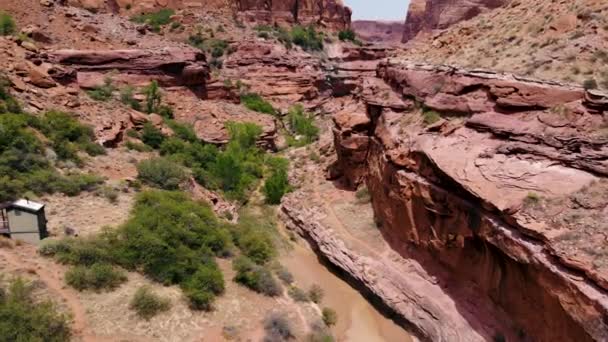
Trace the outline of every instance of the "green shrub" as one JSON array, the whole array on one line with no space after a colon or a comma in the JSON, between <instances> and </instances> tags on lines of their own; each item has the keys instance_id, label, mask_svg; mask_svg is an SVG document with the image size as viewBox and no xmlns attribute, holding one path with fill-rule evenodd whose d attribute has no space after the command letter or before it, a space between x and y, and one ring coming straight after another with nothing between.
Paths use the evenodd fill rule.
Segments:
<instances>
[{"instance_id":1,"label":"green shrub","mask_svg":"<svg viewBox=\"0 0 608 342\"><path fill-rule=\"evenodd\" d=\"M264 323L264 328L266 335L263 341L285 341L296 338L295 337L292 327L285 313L272 312L265 318Z\"/></svg>"},{"instance_id":2,"label":"green shrub","mask_svg":"<svg viewBox=\"0 0 608 342\"><path fill-rule=\"evenodd\" d=\"M162 312L168 311L171 307L170 300L159 296L152 291L149 287L141 286L135 293L130 303L130 308L136 312L138 316L146 320L149 320L155 316Z\"/></svg>"},{"instance_id":3,"label":"green shrub","mask_svg":"<svg viewBox=\"0 0 608 342\"><path fill-rule=\"evenodd\" d=\"M174 133L176 137L185 141L194 143L199 142L199 138L197 136L192 125L179 123L173 120L168 120L167 123Z\"/></svg>"},{"instance_id":4,"label":"green shrub","mask_svg":"<svg viewBox=\"0 0 608 342\"><path fill-rule=\"evenodd\" d=\"M149 152L153 150L153 148L147 145L131 141L127 141L125 144L125 145L127 149L136 151L141 152Z\"/></svg>"},{"instance_id":5,"label":"green shrub","mask_svg":"<svg viewBox=\"0 0 608 342\"><path fill-rule=\"evenodd\" d=\"M122 103L129 106L133 109L139 111L141 110L141 105L139 101L134 98L134 88L131 86L127 86L123 88L122 88L120 92L120 99Z\"/></svg>"},{"instance_id":6,"label":"green shrub","mask_svg":"<svg viewBox=\"0 0 608 342\"><path fill-rule=\"evenodd\" d=\"M159 148L163 142L165 138L161 131L152 124L148 122L144 124L141 134L141 139L143 143L155 149Z\"/></svg>"},{"instance_id":7,"label":"green shrub","mask_svg":"<svg viewBox=\"0 0 608 342\"><path fill-rule=\"evenodd\" d=\"M138 23L144 23L150 25L153 31L158 32L161 30L161 27L171 23L171 17L175 12L171 9L162 9L157 12L132 16L131 21Z\"/></svg>"},{"instance_id":8,"label":"green shrub","mask_svg":"<svg viewBox=\"0 0 608 342\"><path fill-rule=\"evenodd\" d=\"M125 282L127 279L125 273L109 264L96 263L90 266L75 266L66 272L65 277L66 283L70 286L80 291L90 289L98 291L103 289L108 290L112 290Z\"/></svg>"},{"instance_id":9,"label":"green shrub","mask_svg":"<svg viewBox=\"0 0 608 342\"><path fill-rule=\"evenodd\" d=\"M241 96L241 101L245 107L251 110L259 112L273 115L277 116L277 112L273 106L268 102L263 99L259 94L253 93L249 93Z\"/></svg>"},{"instance_id":10,"label":"green shrub","mask_svg":"<svg viewBox=\"0 0 608 342\"><path fill-rule=\"evenodd\" d=\"M290 34L292 42L307 51L319 51L323 50L323 34L316 31L314 26L310 25L306 27L298 26L294 26L291 31Z\"/></svg>"},{"instance_id":11,"label":"green shrub","mask_svg":"<svg viewBox=\"0 0 608 342\"><path fill-rule=\"evenodd\" d=\"M339 32L338 36L340 41L349 41L353 42L357 41L356 34L352 29L347 29Z\"/></svg>"},{"instance_id":12,"label":"green shrub","mask_svg":"<svg viewBox=\"0 0 608 342\"><path fill-rule=\"evenodd\" d=\"M295 141L295 145L299 146L303 146L311 143L317 139L319 135L319 128L314 123L314 115L307 113L305 113L302 105L298 104L293 106L289 109L287 118L289 126L293 134L300 136L300 139Z\"/></svg>"},{"instance_id":13,"label":"green shrub","mask_svg":"<svg viewBox=\"0 0 608 342\"><path fill-rule=\"evenodd\" d=\"M308 297L309 295L310 300L317 304L319 304L322 300L324 293L323 289L317 284L313 284L315 285L312 285L308 292Z\"/></svg>"},{"instance_id":14,"label":"green shrub","mask_svg":"<svg viewBox=\"0 0 608 342\"><path fill-rule=\"evenodd\" d=\"M94 89L87 91L87 94L93 99L97 101L109 101L113 96L113 92L117 89L113 86L111 78L106 78L104 81L104 85L95 87Z\"/></svg>"},{"instance_id":15,"label":"green shrub","mask_svg":"<svg viewBox=\"0 0 608 342\"><path fill-rule=\"evenodd\" d=\"M165 158L152 158L154 159L145 160L137 164L138 178L146 184L166 190L175 190L179 188L180 184L186 180L186 175L182 167Z\"/></svg>"},{"instance_id":16,"label":"green shrub","mask_svg":"<svg viewBox=\"0 0 608 342\"><path fill-rule=\"evenodd\" d=\"M330 327L336 324L338 319L336 311L330 308L325 307L327 308L323 308L322 313L322 317L325 324L329 327Z\"/></svg>"},{"instance_id":17,"label":"green shrub","mask_svg":"<svg viewBox=\"0 0 608 342\"><path fill-rule=\"evenodd\" d=\"M282 198L286 193L290 191L290 187L288 178L286 170L279 170L273 173L265 182L263 190L266 200L267 204L280 204Z\"/></svg>"},{"instance_id":18,"label":"green shrub","mask_svg":"<svg viewBox=\"0 0 608 342\"><path fill-rule=\"evenodd\" d=\"M259 293L269 296L277 296L281 294L281 287L272 274L267 268L257 265L248 258L244 256L241 256L233 261L233 267L236 272L235 281Z\"/></svg>"},{"instance_id":19,"label":"green shrub","mask_svg":"<svg viewBox=\"0 0 608 342\"><path fill-rule=\"evenodd\" d=\"M0 290L0 323L0 336L3 341L38 341L59 342L70 341L71 335L69 319L66 315L59 313L55 305L49 301L41 301L33 296L33 286L26 284L22 279L16 279L11 282L8 291Z\"/></svg>"},{"instance_id":20,"label":"green shrub","mask_svg":"<svg viewBox=\"0 0 608 342\"><path fill-rule=\"evenodd\" d=\"M97 190L97 195L106 198L109 202L114 204L117 203L118 199L119 191L113 187L109 186L103 186L98 189Z\"/></svg>"},{"instance_id":21,"label":"green shrub","mask_svg":"<svg viewBox=\"0 0 608 342\"><path fill-rule=\"evenodd\" d=\"M267 263L277 254L271 236L276 233L276 227L271 219L265 221L260 217L256 216L250 211L243 210L240 214L240 219L237 225L233 226L231 231L234 242L248 258L250 260L257 264L262 265Z\"/></svg>"},{"instance_id":22,"label":"green shrub","mask_svg":"<svg viewBox=\"0 0 608 342\"><path fill-rule=\"evenodd\" d=\"M162 100L162 96L159 89L158 82L154 79L149 85L144 88L144 93L146 97L146 113L153 113L157 112L160 106Z\"/></svg>"},{"instance_id":23,"label":"green shrub","mask_svg":"<svg viewBox=\"0 0 608 342\"><path fill-rule=\"evenodd\" d=\"M435 123L439 121L441 118L440 114L435 111L431 110L426 110L426 109L422 112L424 124L426 125L430 125Z\"/></svg>"},{"instance_id":24,"label":"green shrub","mask_svg":"<svg viewBox=\"0 0 608 342\"><path fill-rule=\"evenodd\" d=\"M310 300L307 293L303 290L295 286L291 286L293 287L290 287L288 292L291 298L298 302L307 302Z\"/></svg>"},{"instance_id":25,"label":"green shrub","mask_svg":"<svg viewBox=\"0 0 608 342\"><path fill-rule=\"evenodd\" d=\"M3 11L0 11L0 36L10 35L16 32L16 25L14 20L11 16L11 15Z\"/></svg>"},{"instance_id":26,"label":"green shrub","mask_svg":"<svg viewBox=\"0 0 608 342\"><path fill-rule=\"evenodd\" d=\"M189 299L190 305L193 309L200 310L211 311L213 300L215 296L223 293L225 288L223 275L217 266L214 262L209 262L206 264L201 265L191 278L181 285L188 299Z\"/></svg>"}]
</instances>

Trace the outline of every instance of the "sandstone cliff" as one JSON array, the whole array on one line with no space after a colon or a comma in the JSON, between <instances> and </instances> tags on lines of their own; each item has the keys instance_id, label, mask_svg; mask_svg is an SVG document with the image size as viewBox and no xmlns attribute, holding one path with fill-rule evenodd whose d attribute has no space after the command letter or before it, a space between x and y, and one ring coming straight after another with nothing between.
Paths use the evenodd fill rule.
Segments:
<instances>
[{"instance_id":1,"label":"sandstone cliff","mask_svg":"<svg viewBox=\"0 0 608 342\"><path fill-rule=\"evenodd\" d=\"M450 284L448 291L462 311L480 317L475 306L461 296L463 284L471 284L481 300L506 313L517 340L599 341L608 339L608 327L603 317L608 313L608 272L604 255L608 204L604 191L608 174L608 141L605 136L603 114L608 108L607 95L558 83L519 78L506 74L389 61L378 66L378 79L368 79L359 96L367 109L336 114L334 118L336 146L339 167L351 187L365 182L371 194L376 218L386 239L401 256L419 261L427 271L436 275L439 283ZM423 319L404 311L406 318L422 330L427 329ZM422 335L436 341L436 335Z\"/></svg>"},{"instance_id":2,"label":"sandstone cliff","mask_svg":"<svg viewBox=\"0 0 608 342\"><path fill-rule=\"evenodd\" d=\"M508 0L459 0L455 1L449 0L412 0L408 11L403 34L402 41L405 42L409 41L421 32L431 32L437 29L444 29L458 22L472 18L487 10L496 8L501 6L508 2Z\"/></svg>"},{"instance_id":3,"label":"sandstone cliff","mask_svg":"<svg viewBox=\"0 0 608 342\"><path fill-rule=\"evenodd\" d=\"M241 20L258 24L293 24L297 23L304 24L317 24L331 29L340 30L350 27L351 10L342 4L341 0L290 0L286 1L268 0L230 0L226 1L216 0L211 1L205 0L195 0L191 1L179 0L144 0L140 1L126 0L115 0L111 1L97 0L68 0L68 4L96 11L105 10L115 12L127 12L134 13L155 11L163 8L217 11L236 14Z\"/></svg>"},{"instance_id":4,"label":"sandstone cliff","mask_svg":"<svg viewBox=\"0 0 608 342\"><path fill-rule=\"evenodd\" d=\"M352 21L352 27L357 34L358 38L369 42L380 43L397 44L401 42L404 30L404 26L403 22L382 21L360 20Z\"/></svg>"}]
</instances>

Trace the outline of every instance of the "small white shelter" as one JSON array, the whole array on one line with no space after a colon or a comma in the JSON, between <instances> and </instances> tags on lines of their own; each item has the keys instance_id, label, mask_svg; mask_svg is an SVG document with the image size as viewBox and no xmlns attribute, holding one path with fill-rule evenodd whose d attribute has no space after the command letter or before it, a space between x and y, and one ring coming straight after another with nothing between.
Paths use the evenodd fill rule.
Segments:
<instances>
[{"instance_id":1,"label":"small white shelter","mask_svg":"<svg viewBox=\"0 0 608 342\"><path fill-rule=\"evenodd\" d=\"M37 244L43 239L49 236L46 225L47 221L45 216L44 205L27 199L21 199L14 202L8 202L0 205L0 234L7 236L14 239L18 239L28 243Z\"/></svg>"}]
</instances>

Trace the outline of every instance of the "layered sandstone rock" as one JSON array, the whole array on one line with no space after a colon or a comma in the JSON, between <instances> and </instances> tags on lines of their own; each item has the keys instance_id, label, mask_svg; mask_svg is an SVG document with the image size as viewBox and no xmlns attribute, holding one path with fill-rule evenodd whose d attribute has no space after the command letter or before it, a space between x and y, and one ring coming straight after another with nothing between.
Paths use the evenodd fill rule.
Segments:
<instances>
[{"instance_id":1,"label":"layered sandstone rock","mask_svg":"<svg viewBox=\"0 0 608 342\"><path fill-rule=\"evenodd\" d=\"M365 181L369 189L376 217L385 238L402 257L418 260L424 269L435 274L440 283L450 284L449 292L464 314L482 318L464 297L458 295L464 284L484 301L509 316L514 339L592 341L608 340L608 327L604 318L608 313L608 269L603 255L608 207L603 190L608 172L608 139L603 133L606 95L562 84L517 78L511 75L390 61L378 66L379 79L369 80L360 95L365 110L355 107L350 112L334 115L336 148L340 168L352 187ZM422 325L416 315L405 312L405 318L416 326ZM442 117L423 124L423 119L436 115ZM496 335L506 336L504 331L495 331ZM381 297L383 292L371 289Z\"/></svg>"},{"instance_id":2,"label":"layered sandstone rock","mask_svg":"<svg viewBox=\"0 0 608 342\"><path fill-rule=\"evenodd\" d=\"M147 83L151 80L156 80L163 85L196 86L204 86L209 74L209 69L204 55L199 50L185 46L180 48L174 47L155 49L107 50L58 50L43 54L39 58L60 66L60 68L55 69L53 76L62 83L68 83L76 81L81 88L91 88L102 85L108 76L115 82L135 85Z\"/></svg>"},{"instance_id":3,"label":"layered sandstone rock","mask_svg":"<svg viewBox=\"0 0 608 342\"><path fill-rule=\"evenodd\" d=\"M101 0L67 0L70 5L81 7L94 11L109 11L117 13L128 9L133 12L150 12L165 8L184 9L231 12L237 15L243 21L259 24L287 24L291 25L297 23L306 25L315 24L336 30L342 30L350 27L352 11L339 0L289 0L283 1L273 0L230 0L226 1L216 0L145 0L141 1L127 0L120 0L109 2Z\"/></svg>"},{"instance_id":4,"label":"layered sandstone rock","mask_svg":"<svg viewBox=\"0 0 608 342\"><path fill-rule=\"evenodd\" d=\"M297 23L306 24L319 24L326 27L337 30L342 30L350 27L351 15L351 11L348 7L344 6L340 0L289 0L285 1L267 0L234 0L237 7L239 16L247 21L257 23L264 22L270 24L275 23L292 24Z\"/></svg>"},{"instance_id":5,"label":"layered sandstone rock","mask_svg":"<svg viewBox=\"0 0 608 342\"><path fill-rule=\"evenodd\" d=\"M405 23L402 40L404 43L415 37L420 32L430 32L437 29L444 29L458 22L472 18L485 11L502 6L510 0L458 0L454 1L450 0L411 0L409 9Z\"/></svg>"}]
</instances>

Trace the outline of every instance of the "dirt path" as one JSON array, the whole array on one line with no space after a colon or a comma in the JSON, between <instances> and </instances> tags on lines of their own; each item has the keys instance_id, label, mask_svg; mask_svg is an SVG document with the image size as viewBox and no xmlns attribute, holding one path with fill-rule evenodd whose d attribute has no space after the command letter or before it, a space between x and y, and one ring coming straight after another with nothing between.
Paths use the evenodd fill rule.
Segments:
<instances>
[{"instance_id":1,"label":"dirt path","mask_svg":"<svg viewBox=\"0 0 608 342\"><path fill-rule=\"evenodd\" d=\"M29 272L33 271L52 293L61 298L63 302L68 308L72 316L72 331L75 338L85 342L105 342L126 340L133 341L140 340L131 336L96 336L88 324L86 314L86 310L82 305L76 291L66 287L63 278L63 271L60 265L55 264L42 258L32 257L36 256L35 247L31 246L17 246L12 249L0 249L0 254L10 265L16 269L26 270Z\"/></svg>"}]
</instances>

